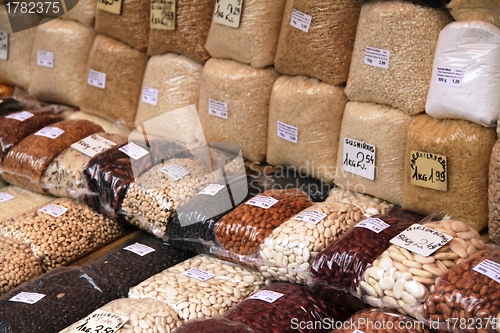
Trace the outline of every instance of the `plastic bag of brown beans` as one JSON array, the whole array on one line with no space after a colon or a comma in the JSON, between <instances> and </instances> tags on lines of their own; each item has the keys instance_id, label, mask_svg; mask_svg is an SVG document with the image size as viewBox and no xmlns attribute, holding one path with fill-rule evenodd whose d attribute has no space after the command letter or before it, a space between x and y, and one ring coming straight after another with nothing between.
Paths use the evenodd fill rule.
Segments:
<instances>
[{"instance_id":1,"label":"plastic bag of brown beans","mask_svg":"<svg viewBox=\"0 0 500 333\"><path fill-rule=\"evenodd\" d=\"M303 192L297 189L286 189L282 190L269 190L241 204L229 213L223 216L216 226L215 230L217 241L213 251L220 257L228 260L250 265L257 265L257 250L266 237L270 235L274 229L278 227L284 222L296 214L312 205L311 199Z\"/></svg>"},{"instance_id":2,"label":"plastic bag of brown beans","mask_svg":"<svg viewBox=\"0 0 500 333\"><path fill-rule=\"evenodd\" d=\"M207 332L230 333L253 333L255 332L243 323L235 322L222 318L217 318L215 319L193 320L186 323L176 329L175 333L203 333Z\"/></svg>"},{"instance_id":3,"label":"plastic bag of brown beans","mask_svg":"<svg viewBox=\"0 0 500 333\"><path fill-rule=\"evenodd\" d=\"M323 332L329 332L329 329L322 328L325 322L333 322L347 319L352 312L340 306L335 307L327 303L320 297L313 294L307 287L289 283L279 282L270 285L243 301L230 311L224 315L224 318L243 323L247 325L256 333L266 333L270 332L283 333L298 331L302 333Z\"/></svg>"}]
</instances>

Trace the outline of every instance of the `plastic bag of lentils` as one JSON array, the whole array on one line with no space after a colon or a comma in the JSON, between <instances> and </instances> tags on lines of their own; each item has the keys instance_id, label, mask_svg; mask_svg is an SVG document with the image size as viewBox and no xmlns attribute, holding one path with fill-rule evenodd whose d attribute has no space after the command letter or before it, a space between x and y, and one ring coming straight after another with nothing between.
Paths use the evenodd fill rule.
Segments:
<instances>
[{"instance_id":1,"label":"plastic bag of lentils","mask_svg":"<svg viewBox=\"0 0 500 333\"><path fill-rule=\"evenodd\" d=\"M253 266L257 265L258 258L257 257L259 247L263 242L273 231L276 228L296 214L311 206L312 202L306 194L296 189L290 189L286 190L273 190L267 191L241 204L228 214L224 215L216 225L215 234L216 232L217 243L213 250L219 257L229 260Z\"/></svg>"},{"instance_id":2,"label":"plastic bag of lentils","mask_svg":"<svg viewBox=\"0 0 500 333\"><path fill-rule=\"evenodd\" d=\"M310 265L316 258L319 252L335 240L341 237L349 230L365 218L361 209L354 205L331 201L322 203L317 203L299 213L276 228L264 241L259 248L259 254L263 261L259 268L264 277L275 280L296 283L305 283L311 279Z\"/></svg>"},{"instance_id":3,"label":"plastic bag of lentils","mask_svg":"<svg viewBox=\"0 0 500 333\"><path fill-rule=\"evenodd\" d=\"M444 220L420 224L414 224L406 229L391 240L391 245L363 272L360 280L358 292L362 297L364 302L374 307L395 309L405 315L409 315L418 319L422 317L424 304L427 300L430 292L435 291L436 285L442 275L471 255L486 247L480 236L474 229L463 222L452 220Z\"/></svg>"},{"instance_id":4,"label":"plastic bag of lentils","mask_svg":"<svg viewBox=\"0 0 500 333\"><path fill-rule=\"evenodd\" d=\"M162 241L150 235L144 234L130 240L115 250L91 261L82 266L82 270L94 272L109 281L115 291L118 297L127 297L130 288L152 276L159 273L164 270L192 257L192 254L175 249Z\"/></svg>"},{"instance_id":5,"label":"plastic bag of lentils","mask_svg":"<svg viewBox=\"0 0 500 333\"><path fill-rule=\"evenodd\" d=\"M497 333L500 327L500 282L498 276L500 269L500 250L487 249L476 254L451 269L441 277L434 291L430 293L428 300L425 305L424 317L429 325L435 329L464 333L481 332Z\"/></svg>"},{"instance_id":6,"label":"plastic bag of lentils","mask_svg":"<svg viewBox=\"0 0 500 333\"><path fill-rule=\"evenodd\" d=\"M357 224L354 228L322 250L311 265L311 271L314 275L311 285L314 292L321 295L333 304L338 304L356 310L362 309L366 306L362 301L358 291L359 283L363 276L365 269L371 265L373 261L389 247L392 238L415 222L407 221L385 215L375 215Z\"/></svg>"},{"instance_id":7,"label":"plastic bag of lentils","mask_svg":"<svg viewBox=\"0 0 500 333\"><path fill-rule=\"evenodd\" d=\"M122 326L113 332L118 333L148 333L152 332L163 333L168 333L173 331L182 324L175 311L169 305L164 302L151 299L138 299L120 298L112 301L98 309L102 311L123 317L127 319ZM58 333L69 333L83 330L77 328L90 319L95 312L93 313L63 330Z\"/></svg>"},{"instance_id":8,"label":"plastic bag of lentils","mask_svg":"<svg viewBox=\"0 0 500 333\"><path fill-rule=\"evenodd\" d=\"M193 320L186 323L179 327L175 332L178 333L203 333L208 332L231 333L253 333L255 332L246 325L242 323L232 321L222 318L218 318L214 319L207 319Z\"/></svg>"},{"instance_id":9,"label":"plastic bag of lentils","mask_svg":"<svg viewBox=\"0 0 500 333\"><path fill-rule=\"evenodd\" d=\"M180 319L184 321L199 318L206 318L217 317L259 289L264 285L265 279L257 272L241 266L223 261L207 255L198 255L151 277L130 289L128 298L151 298L161 300L168 303L177 312Z\"/></svg>"},{"instance_id":10,"label":"plastic bag of lentils","mask_svg":"<svg viewBox=\"0 0 500 333\"><path fill-rule=\"evenodd\" d=\"M370 216L380 214L386 214L394 205L388 202L378 198L365 194L358 193L343 189L339 187L337 187L330 190L328 198L324 201L342 202L355 205L360 208L365 216Z\"/></svg>"},{"instance_id":11,"label":"plastic bag of lentils","mask_svg":"<svg viewBox=\"0 0 500 333\"><path fill-rule=\"evenodd\" d=\"M116 298L109 285L105 280L82 271L79 267L60 267L36 278L14 289L0 297L0 332L30 332L53 333L61 330L87 315Z\"/></svg>"},{"instance_id":12,"label":"plastic bag of lentils","mask_svg":"<svg viewBox=\"0 0 500 333\"><path fill-rule=\"evenodd\" d=\"M321 324L329 321L334 322L347 319L351 313L347 310L341 307L333 307L325 302L322 298L312 294L307 287L291 283L277 282L254 294L239 304L232 310L223 316L224 318L243 323L249 326L254 332L259 333L277 332L284 333L299 331L303 333L324 332L328 332L331 330L324 328ZM313 327L307 326L311 323Z\"/></svg>"},{"instance_id":13,"label":"plastic bag of lentils","mask_svg":"<svg viewBox=\"0 0 500 333\"><path fill-rule=\"evenodd\" d=\"M44 270L48 271L58 266L66 265L104 243L118 237L124 230L120 225L94 211L87 206L70 199L54 199L48 204L32 212L23 214L17 217L0 222L0 235L7 238L18 239L30 245L36 256L42 260Z\"/></svg>"}]
</instances>

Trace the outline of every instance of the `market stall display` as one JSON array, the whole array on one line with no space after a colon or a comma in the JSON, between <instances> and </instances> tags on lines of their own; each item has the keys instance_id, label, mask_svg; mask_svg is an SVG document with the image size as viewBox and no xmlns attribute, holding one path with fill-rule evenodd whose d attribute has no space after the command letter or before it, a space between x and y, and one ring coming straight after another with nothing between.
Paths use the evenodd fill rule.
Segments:
<instances>
[{"instance_id":1,"label":"market stall display","mask_svg":"<svg viewBox=\"0 0 500 333\"><path fill-rule=\"evenodd\" d=\"M54 199L54 197L47 195L34 192L19 187L6 185L6 186L0 189L0 222L10 218L14 218L20 215L42 206L50 201Z\"/></svg>"}]
</instances>

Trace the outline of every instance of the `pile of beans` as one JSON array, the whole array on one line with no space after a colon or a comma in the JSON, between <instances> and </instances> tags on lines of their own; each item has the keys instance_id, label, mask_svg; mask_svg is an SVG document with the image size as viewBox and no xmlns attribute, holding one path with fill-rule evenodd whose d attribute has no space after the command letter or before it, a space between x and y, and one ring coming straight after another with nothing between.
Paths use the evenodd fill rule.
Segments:
<instances>
[{"instance_id":1,"label":"pile of beans","mask_svg":"<svg viewBox=\"0 0 500 333\"><path fill-rule=\"evenodd\" d=\"M321 251L332 242L344 234L365 218L360 208L354 205L331 201L322 203L317 203L302 212L299 216L308 212L317 212L326 214L325 218L317 222L306 222L295 217L288 220L275 229L259 248L259 254L264 260L264 264L258 268L265 278L296 283L305 283L311 278L310 265Z\"/></svg>"},{"instance_id":2,"label":"pile of beans","mask_svg":"<svg viewBox=\"0 0 500 333\"><path fill-rule=\"evenodd\" d=\"M123 298L112 301L99 309L101 310L129 318L128 321L115 333L167 333L171 332L182 324L174 310L170 306L163 302L150 299L136 299ZM70 333L85 321L85 318L58 333Z\"/></svg>"},{"instance_id":3,"label":"pile of beans","mask_svg":"<svg viewBox=\"0 0 500 333\"><path fill-rule=\"evenodd\" d=\"M219 256L243 262L246 262L245 256L254 254L264 239L270 235L274 229L281 225L285 221L306 208L311 206L312 202L306 194L297 189L289 189L287 190L270 190L261 194L261 197L270 197L279 201L268 208L263 208L252 205L247 202L240 205L235 209L224 216L216 226L216 233L218 244L223 248L218 251Z\"/></svg>"},{"instance_id":4,"label":"pile of beans","mask_svg":"<svg viewBox=\"0 0 500 333\"><path fill-rule=\"evenodd\" d=\"M225 318L248 325L255 333L263 333L274 332L278 333L297 332L305 333L320 332L327 332L330 330L294 327L297 323L316 322L320 323L327 318L334 321L343 320L347 319L351 313L340 307L333 308L326 303L322 298L314 296L308 288L300 285L282 282L277 282L263 289L263 291L269 291L282 294L282 296L273 302L269 302L264 300L249 298L242 302L224 316Z\"/></svg>"},{"instance_id":5,"label":"pile of beans","mask_svg":"<svg viewBox=\"0 0 500 333\"><path fill-rule=\"evenodd\" d=\"M382 214L386 214L394 205L387 201L364 194L352 192L348 190L344 190L340 188L335 188L330 191L328 198L327 197L326 201L334 201L343 202L355 205L361 208L364 214L368 217L373 215Z\"/></svg>"},{"instance_id":6,"label":"pile of beans","mask_svg":"<svg viewBox=\"0 0 500 333\"><path fill-rule=\"evenodd\" d=\"M265 281L260 274L244 267L222 261L216 258L205 255L199 255L164 271L144 281L129 290L129 298L151 298L165 301L176 310L181 320L189 320L197 318L208 318L220 316L228 309L237 304L264 285ZM204 281L182 274L190 269L201 270L215 276Z\"/></svg>"},{"instance_id":7,"label":"pile of beans","mask_svg":"<svg viewBox=\"0 0 500 333\"><path fill-rule=\"evenodd\" d=\"M54 217L39 210L24 214L17 217L0 222L0 235L9 238L17 239L23 241L31 246L36 256L42 260L42 268L47 271L61 265L66 265L95 248L95 247L119 236L124 231L121 226L86 206L71 199L61 199L52 200L49 204L64 207L67 211L58 217Z\"/></svg>"},{"instance_id":8,"label":"pile of beans","mask_svg":"<svg viewBox=\"0 0 500 333\"><path fill-rule=\"evenodd\" d=\"M91 313L96 309L116 298L109 285L104 279L86 273L77 267L60 267L36 278L14 289L0 297L0 332L29 332L52 333L57 332L63 329ZM10 301L8 300L16 296L21 292L36 293L46 295L34 304Z\"/></svg>"},{"instance_id":9,"label":"pile of beans","mask_svg":"<svg viewBox=\"0 0 500 333\"><path fill-rule=\"evenodd\" d=\"M84 265L82 269L86 271L92 271L109 281L118 297L127 297L129 289L150 277L185 260L189 259L193 255L173 249L162 241L150 235L145 234L135 238L127 242L119 248ZM155 250L143 256L125 249L130 246L137 243Z\"/></svg>"},{"instance_id":10,"label":"pile of beans","mask_svg":"<svg viewBox=\"0 0 500 333\"><path fill-rule=\"evenodd\" d=\"M459 264L442 276L435 290L431 293L425 306L425 319L446 324L449 323L448 327L453 326L460 332L469 332L473 333L480 332L497 332L500 328L500 283L482 273L482 269L476 270L475 267L486 260L490 260L489 264L498 266L500 262L500 252L498 249L481 251ZM439 327L446 329L446 325Z\"/></svg>"},{"instance_id":11,"label":"pile of beans","mask_svg":"<svg viewBox=\"0 0 500 333\"><path fill-rule=\"evenodd\" d=\"M181 207L198 192L204 188L213 178L208 168L200 161L194 158L180 158L178 159L172 159L167 162L155 166L140 176L131 184L123 201L122 208L127 221L152 234L159 238L163 238L169 222L176 209ZM182 168L190 173L177 180L172 178L163 172L163 168L174 165Z\"/></svg>"},{"instance_id":12,"label":"pile of beans","mask_svg":"<svg viewBox=\"0 0 500 333\"><path fill-rule=\"evenodd\" d=\"M40 259L35 256L29 245L19 241L0 237L0 262L2 265L0 268L0 296L13 288L30 279L33 277L43 274L42 266Z\"/></svg>"},{"instance_id":13,"label":"pile of beans","mask_svg":"<svg viewBox=\"0 0 500 333\"><path fill-rule=\"evenodd\" d=\"M241 323L235 322L222 318L217 318L215 319L194 320L186 323L176 330L175 333L204 333L208 332L227 333L255 333L249 327Z\"/></svg>"},{"instance_id":14,"label":"pile of beans","mask_svg":"<svg viewBox=\"0 0 500 333\"><path fill-rule=\"evenodd\" d=\"M365 270L390 245L389 241L395 236L413 223L383 215L376 215L371 218L377 218L390 225L389 227L378 233L362 227L354 228L320 252L311 266L311 270L314 276L313 281L313 290L327 298L330 302L347 306L355 310L360 310L366 306L357 294L359 283L363 276Z\"/></svg>"},{"instance_id":15,"label":"pile of beans","mask_svg":"<svg viewBox=\"0 0 500 333\"><path fill-rule=\"evenodd\" d=\"M476 231L465 223L460 221L444 220L442 221L425 223L424 226L454 237L451 241L430 255L426 257L411 252L397 245L392 245L382 253L380 257L374 261L371 267L367 268L360 283L360 292L365 302L374 307L395 309L403 314L418 318L422 318L423 304L427 299L430 293L435 290L436 281L450 269L471 255L485 248L485 245Z\"/></svg>"}]
</instances>

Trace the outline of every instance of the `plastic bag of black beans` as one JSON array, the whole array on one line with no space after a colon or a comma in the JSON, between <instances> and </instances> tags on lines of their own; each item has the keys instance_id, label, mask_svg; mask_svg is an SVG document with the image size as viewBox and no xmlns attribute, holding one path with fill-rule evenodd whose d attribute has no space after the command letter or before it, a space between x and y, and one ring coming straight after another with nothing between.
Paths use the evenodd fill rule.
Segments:
<instances>
[{"instance_id":1,"label":"plastic bag of black beans","mask_svg":"<svg viewBox=\"0 0 500 333\"><path fill-rule=\"evenodd\" d=\"M278 333L297 332L305 333L320 332L330 332L323 323L330 322L343 321L351 315L351 312L342 307L334 307L330 304L328 304L320 297L314 295L307 287L290 283L278 282L271 285L254 294L239 304L228 313L224 314L224 318L245 324L257 333L280 332Z\"/></svg>"},{"instance_id":2,"label":"plastic bag of black beans","mask_svg":"<svg viewBox=\"0 0 500 333\"><path fill-rule=\"evenodd\" d=\"M253 333L255 332L246 325L242 323L232 321L222 318L218 318L214 319L193 320L186 323L176 329L175 333L203 333L207 332L230 333Z\"/></svg>"},{"instance_id":3,"label":"plastic bag of black beans","mask_svg":"<svg viewBox=\"0 0 500 333\"><path fill-rule=\"evenodd\" d=\"M127 297L129 289L152 276L193 256L191 254L174 249L162 241L150 235L143 234L127 242L121 247L86 264L81 268L85 271L91 271L107 280L112 286L112 290L116 293L117 297Z\"/></svg>"},{"instance_id":4,"label":"plastic bag of black beans","mask_svg":"<svg viewBox=\"0 0 500 333\"><path fill-rule=\"evenodd\" d=\"M0 332L5 333L37 332L42 333L53 333L61 330L114 299L116 295L107 281L92 274L84 272L78 267L60 267L48 273L38 277L14 289L0 297Z\"/></svg>"}]
</instances>

